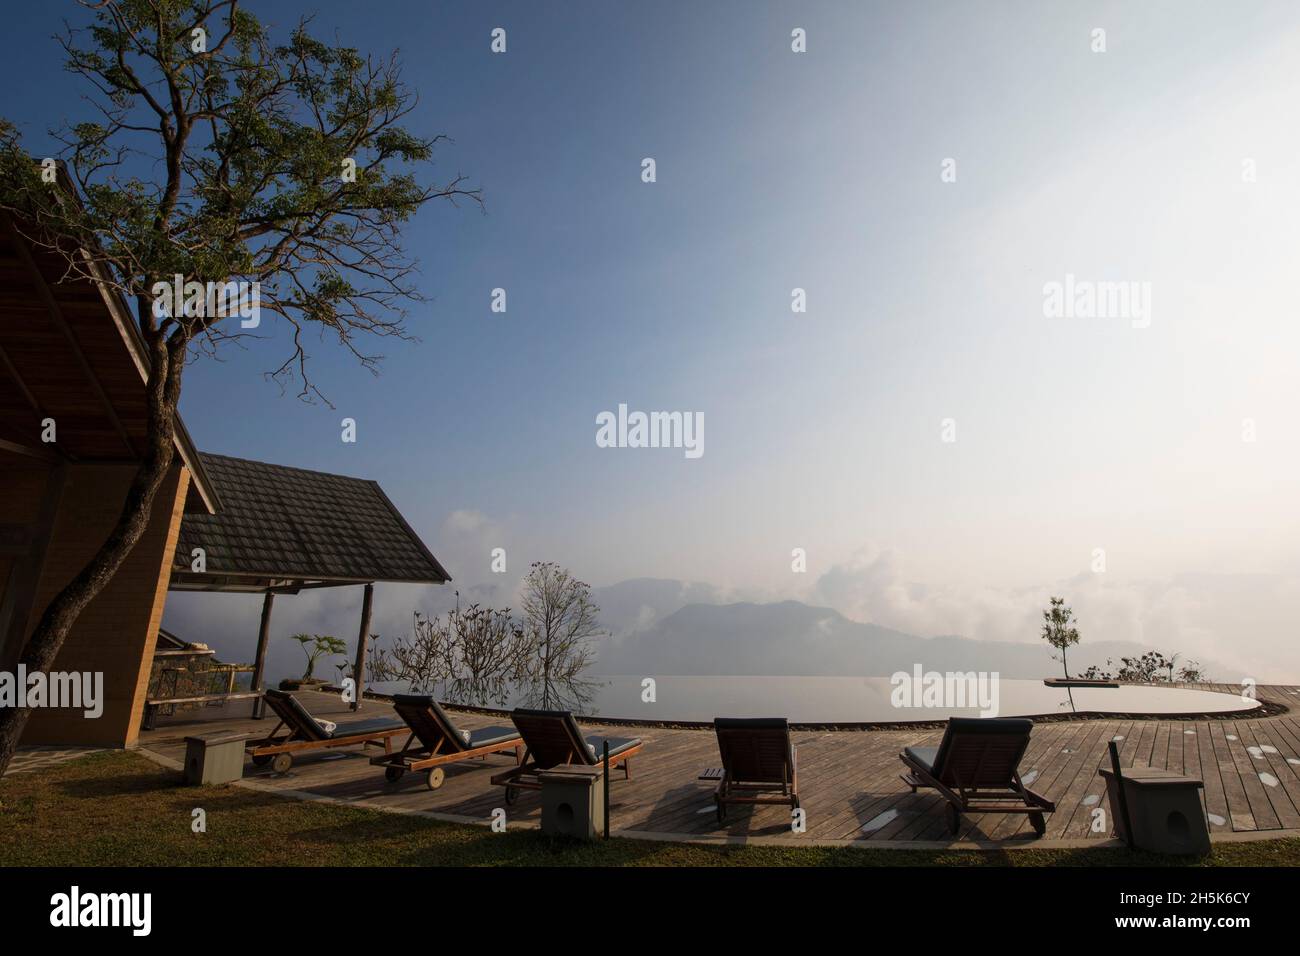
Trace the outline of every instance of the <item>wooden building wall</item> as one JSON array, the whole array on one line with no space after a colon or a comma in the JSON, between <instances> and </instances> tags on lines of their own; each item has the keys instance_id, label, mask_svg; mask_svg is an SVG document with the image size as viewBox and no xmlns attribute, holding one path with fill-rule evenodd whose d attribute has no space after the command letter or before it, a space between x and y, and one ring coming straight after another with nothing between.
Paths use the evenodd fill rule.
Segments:
<instances>
[{"instance_id":1,"label":"wooden building wall","mask_svg":"<svg viewBox=\"0 0 1300 956\"><path fill-rule=\"evenodd\" d=\"M156 637L161 620L189 478L187 470L177 464L158 493L150 526L116 576L81 614L54 664L53 671L103 672L104 711L98 719L86 719L81 711L45 709L34 711L21 742L28 744L89 744L118 747L134 746L139 730ZM136 466L107 464L66 464L50 470L37 492L25 491L26 500L13 510L23 510L33 525L51 487L57 490L57 505L40 551L17 563L38 561L38 570L25 629L28 635L51 597L76 574L106 537L118 515ZM0 487L23 487L23 476L0 468ZM13 522L5 514L0 524Z\"/></svg>"}]
</instances>

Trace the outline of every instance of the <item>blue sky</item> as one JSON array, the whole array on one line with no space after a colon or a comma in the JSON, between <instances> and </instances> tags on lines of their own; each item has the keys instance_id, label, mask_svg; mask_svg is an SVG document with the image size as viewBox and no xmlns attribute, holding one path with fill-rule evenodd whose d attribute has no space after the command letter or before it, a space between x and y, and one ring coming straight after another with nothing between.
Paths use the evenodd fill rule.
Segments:
<instances>
[{"instance_id":1,"label":"blue sky","mask_svg":"<svg viewBox=\"0 0 1300 956\"><path fill-rule=\"evenodd\" d=\"M1293 288L1300 140L1291 117L1300 85L1300 10L1288 3L812 3L279 3L253 7L279 27L314 11L316 30L377 54L399 47L421 104L410 126L455 140L437 153L436 178L462 171L484 189L486 208L429 206L406 232L430 300L411 315L418 346L385 341L383 375L374 379L326 341L312 347L313 377L337 407L306 406L261 377L285 356L274 337L188 370L182 412L201 449L378 479L460 584L487 582L490 548L506 547L514 569L541 558L560 560L597 585L642 575L706 580L748 597L809 599L907 631L1032 640L1046 593L1066 590L1105 637L1164 643L1256 668L1299 674L1287 612L1300 592L1300 444ZM12 43L0 79L21 96L4 107L39 152L44 127L84 115L49 34L76 6L45 3L6 13ZM595 415L624 403L635 409L701 412L706 453L595 447ZM1066 276L1151 283L1152 321L1044 318L1043 284ZM358 420L359 443L339 442L341 417ZM493 27L507 29L508 53L488 50ZM507 289L508 313L489 311L492 288ZM807 289L808 313L790 312L792 288ZM794 547L808 550L808 573L790 571ZM791 53L792 28L807 30L807 53ZM657 183L640 181L645 156L657 160ZM940 181L941 162L956 159L957 182ZM1106 52L1090 49L1093 29L1106 30ZM1258 441L1241 441L1244 419L1256 423ZM1257 181L1242 182L1243 160L1257 164ZM958 440L939 438L950 417Z\"/></svg>"}]
</instances>

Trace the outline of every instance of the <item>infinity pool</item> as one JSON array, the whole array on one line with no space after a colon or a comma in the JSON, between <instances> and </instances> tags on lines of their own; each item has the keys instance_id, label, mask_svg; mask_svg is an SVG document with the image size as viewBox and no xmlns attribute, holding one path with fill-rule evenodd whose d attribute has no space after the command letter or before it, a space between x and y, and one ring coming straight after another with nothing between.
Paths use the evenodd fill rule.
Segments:
<instances>
[{"instance_id":1,"label":"infinity pool","mask_svg":"<svg viewBox=\"0 0 1300 956\"><path fill-rule=\"evenodd\" d=\"M785 716L793 722L837 724L942 720L952 716L1034 716L1082 713L1161 715L1191 715L1248 712L1259 706L1257 701L1233 694L1172 687L1138 686L1067 688L1047 686L1041 680L1009 679L974 681L948 680L942 687L934 680L893 681L885 677L660 676L648 679L640 676L601 676L590 706L581 709L589 716L652 721L708 722L719 716ZM383 683L372 688L382 693L402 692L403 688Z\"/></svg>"}]
</instances>

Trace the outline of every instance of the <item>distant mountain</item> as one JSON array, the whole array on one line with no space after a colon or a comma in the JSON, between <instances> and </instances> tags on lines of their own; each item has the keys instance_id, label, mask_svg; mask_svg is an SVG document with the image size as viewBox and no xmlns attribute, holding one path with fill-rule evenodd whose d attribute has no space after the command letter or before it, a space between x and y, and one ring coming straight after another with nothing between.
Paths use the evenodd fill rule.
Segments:
<instances>
[{"instance_id":1,"label":"distant mountain","mask_svg":"<svg viewBox=\"0 0 1300 956\"><path fill-rule=\"evenodd\" d=\"M924 638L875 625L850 621L834 610L791 601L777 603L689 604L658 618L671 600L671 588L646 589L645 593L662 599L653 609L655 620L640 629L625 626L631 602L618 607L623 630L600 646L594 671L601 674L816 676L832 675L887 676L899 670L909 671L918 663L928 671L995 671L1005 678L1037 678L1060 674L1060 664L1051 659L1049 649L1041 643L992 642L949 636ZM1147 649L1128 642L1085 640L1069 654L1071 674L1077 674L1090 665L1139 653ZM1203 661L1211 675L1216 665ZM625 597L640 589L628 588Z\"/></svg>"},{"instance_id":2,"label":"distant mountain","mask_svg":"<svg viewBox=\"0 0 1300 956\"><path fill-rule=\"evenodd\" d=\"M690 604L719 604L727 603L722 591L712 585L657 578L634 578L612 585L593 589L593 597L601 608L600 618L602 625L613 632L616 637L652 627L671 614Z\"/></svg>"}]
</instances>

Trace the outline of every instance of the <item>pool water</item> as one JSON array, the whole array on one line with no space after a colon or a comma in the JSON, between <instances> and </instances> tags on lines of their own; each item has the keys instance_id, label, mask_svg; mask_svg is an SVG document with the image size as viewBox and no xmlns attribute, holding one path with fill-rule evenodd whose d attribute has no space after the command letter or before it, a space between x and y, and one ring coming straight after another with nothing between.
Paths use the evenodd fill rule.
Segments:
<instances>
[{"instance_id":1,"label":"pool water","mask_svg":"<svg viewBox=\"0 0 1300 956\"><path fill-rule=\"evenodd\" d=\"M1040 680L983 678L976 680L951 679L943 681L918 673L906 681L882 677L664 676L600 676L591 705L581 709L589 716L652 721L708 722L717 717L784 716L793 722L837 724L942 720L952 716L1033 716L1090 713L1160 715L1191 715L1247 712L1259 706L1257 701L1234 694L1165 686L1049 687ZM401 692L404 688L379 683L371 688L382 693Z\"/></svg>"}]
</instances>

